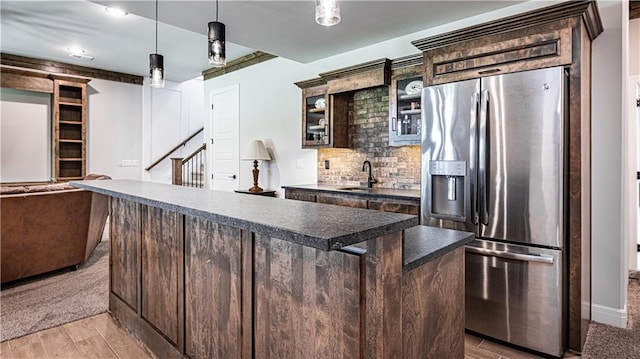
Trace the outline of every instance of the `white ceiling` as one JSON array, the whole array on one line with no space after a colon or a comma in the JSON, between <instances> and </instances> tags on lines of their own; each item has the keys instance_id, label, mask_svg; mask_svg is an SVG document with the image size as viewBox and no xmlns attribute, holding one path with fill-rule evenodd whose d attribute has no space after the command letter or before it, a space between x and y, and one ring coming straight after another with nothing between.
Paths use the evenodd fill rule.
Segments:
<instances>
[{"instance_id":1,"label":"white ceiling","mask_svg":"<svg viewBox=\"0 0 640 359\"><path fill-rule=\"evenodd\" d=\"M314 1L221 0L219 4L219 21L226 24L228 61L259 50L300 62L306 63L382 41L512 5L523 1L514 0L480 1L378 1L341 0L342 22L336 26L324 27L316 24L314 18ZM30 1L2 1L0 5L1 52L53 60L109 70L145 76L148 71L148 55L155 51L155 2L151 0L135 1ZM166 79L179 82L197 77L208 67L206 30L207 22L215 20L215 1L159 0L158 53L164 55ZM95 57L92 61L75 59L68 56L66 49L71 46L78 46L86 50L86 54ZM115 18L106 12L104 5L121 7L128 12L127 16Z\"/></svg>"}]
</instances>

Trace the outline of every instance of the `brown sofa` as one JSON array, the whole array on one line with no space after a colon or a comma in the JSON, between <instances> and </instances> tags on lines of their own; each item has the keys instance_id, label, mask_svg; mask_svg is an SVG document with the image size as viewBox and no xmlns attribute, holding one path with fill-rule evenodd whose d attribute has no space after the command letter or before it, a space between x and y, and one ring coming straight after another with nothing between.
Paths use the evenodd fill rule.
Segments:
<instances>
[{"instance_id":1,"label":"brown sofa","mask_svg":"<svg viewBox=\"0 0 640 359\"><path fill-rule=\"evenodd\" d=\"M57 183L37 186L15 187L3 187L0 195L1 259L1 282L3 283L63 268L77 266L88 259L101 239L108 213L108 197L106 196L75 188L66 183ZM109 179L108 176L89 175L84 179Z\"/></svg>"}]
</instances>

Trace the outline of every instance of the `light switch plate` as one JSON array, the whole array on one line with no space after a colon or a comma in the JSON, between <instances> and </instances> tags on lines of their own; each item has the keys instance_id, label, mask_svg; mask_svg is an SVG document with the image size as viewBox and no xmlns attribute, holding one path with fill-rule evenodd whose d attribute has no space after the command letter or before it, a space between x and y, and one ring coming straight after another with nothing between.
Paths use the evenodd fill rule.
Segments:
<instances>
[{"instance_id":1,"label":"light switch plate","mask_svg":"<svg viewBox=\"0 0 640 359\"><path fill-rule=\"evenodd\" d=\"M304 167L304 161L302 159L298 159L296 162L296 167L299 169L303 169Z\"/></svg>"}]
</instances>

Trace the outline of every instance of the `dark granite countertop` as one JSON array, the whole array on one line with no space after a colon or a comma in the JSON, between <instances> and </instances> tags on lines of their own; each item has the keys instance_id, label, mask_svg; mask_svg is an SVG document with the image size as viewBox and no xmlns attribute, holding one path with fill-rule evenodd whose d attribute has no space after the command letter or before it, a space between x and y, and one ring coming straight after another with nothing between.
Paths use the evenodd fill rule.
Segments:
<instances>
[{"instance_id":1,"label":"dark granite countertop","mask_svg":"<svg viewBox=\"0 0 640 359\"><path fill-rule=\"evenodd\" d=\"M321 184L308 184L306 185L290 185L280 186L285 190L289 188L291 189L315 191L333 192L335 193L348 194L380 198L380 197L401 199L420 200L420 190L404 190L385 188L375 187L371 189L365 188L367 187L355 186ZM347 190L344 188L359 188L356 190Z\"/></svg>"},{"instance_id":2,"label":"dark granite countertop","mask_svg":"<svg viewBox=\"0 0 640 359\"><path fill-rule=\"evenodd\" d=\"M294 201L262 196L248 196L244 194L217 191L130 180L106 180L104 181L79 181L71 182L72 186L173 211L187 215L204 218L219 223L264 234L299 244L324 250L332 250L412 227L418 224L417 216L300 201Z\"/></svg>"},{"instance_id":3,"label":"dark granite countertop","mask_svg":"<svg viewBox=\"0 0 640 359\"><path fill-rule=\"evenodd\" d=\"M418 267L424 264L474 240L474 234L470 232L466 232L419 225L405 230L403 250L403 271L409 271Z\"/></svg>"}]
</instances>

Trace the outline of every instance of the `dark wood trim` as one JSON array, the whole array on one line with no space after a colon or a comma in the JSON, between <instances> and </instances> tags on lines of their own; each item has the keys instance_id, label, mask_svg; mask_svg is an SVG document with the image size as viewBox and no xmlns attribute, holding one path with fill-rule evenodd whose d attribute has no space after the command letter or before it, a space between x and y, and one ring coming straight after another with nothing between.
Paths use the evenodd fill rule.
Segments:
<instances>
[{"instance_id":1,"label":"dark wood trim","mask_svg":"<svg viewBox=\"0 0 640 359\"><path fill-rule=\"evenodd\" d=\"M423 56L422 52L417 54L411 55L394 59L392 60L391 71L409 67L419 66L423 65Z\"/></svg>"},{"instance_id":2,"label":"dark wood trim","mask_svg":"<svg viewBox=\"0 0 640 359\"><path fill-rule=\"evenodd\" d=\"M327 81L327 79L318 77L313 79L296 82L295 81L295 85L299 87L301 89L313 88L314 87L326 85Z\"/></svg>"},{"instance_id":3,"label":"dark wood trim","mask_svg":"<svg viewBox=\"0 0 640 359\"><path fill-rule=\"evenodd\" d=\"M319 76L328 80L347 77L366 72L378 70L382 70L387 71L390 69L391 61L387 58L382 58L380 59L374 60L367 62L343 68L327 72L321 73L320 72Z\"/></svg>"},{"instance_id":4,"label":"dark wood trim","mask_svg":"<svg viewBox=\"0 0 640 359\"><path fill-rule=\"evenodd\" d=\"M100 79L139 85L143 85L143 77L141 76L122 73L87 67L75 65L49 60L45 60L4 53L0 53L0 63L3 65L27 69L37 70L43 72L56 76L63 75L67 75L77 77L83 77L93 79Z\"/></svg>"},{"instance_id":5,"label":"dark wood trim","mask_svg":"<svg viewBox=\"0 0 640 359\"><path fill-rule=\"evenodd\" d=\"M53 94L53 81L49 78L47 73L29 70L8 66L0 65L0 87L7 88L30 91L48 93Z\"/></svg>"},{"instance_id":6,"label":"dark wood trim","mask_svg":"<svg viewBox=\"0 0 640 359\"><path fill-rule=\"evenodd\" d=\"M577 16L581 16L584 21L587 32L591 40L595 39L603 30L601 19L595 1L569 1L555 5L523 13L473 26L418 40L412 41L412 44L424 52L438 48L482 37L506 32L544 23Z\"/></svg>"},{"instance_id":7,"label":"dark wood trim","mask_svg":"<svg viewBox=\"0 0 640 359\"><path fill-rule=\"evenodd\" d=\"M640 18L640 0L635 0L637 1L629 1L629 19L631 20L633 19Z\"/></svg>"},{"instance_id":8,"label":"dark wood trim","mask_svg":"<svg viewBox=\"0 0 640 359\"><path fill-rule=\"evenodd\" d=\"M236 71L240 70L253 65L276 58L277 56L267 53L261 51L257 51L237 59L230 61L225 67L219 68L211 68L204 71L202 73L204 80L208 80L217 77Z\"/></svg>"}]
</instances>

